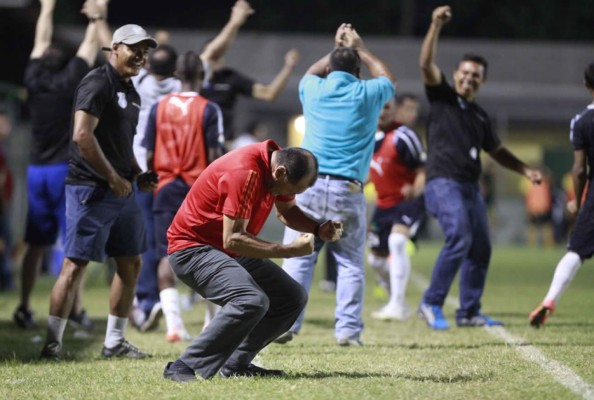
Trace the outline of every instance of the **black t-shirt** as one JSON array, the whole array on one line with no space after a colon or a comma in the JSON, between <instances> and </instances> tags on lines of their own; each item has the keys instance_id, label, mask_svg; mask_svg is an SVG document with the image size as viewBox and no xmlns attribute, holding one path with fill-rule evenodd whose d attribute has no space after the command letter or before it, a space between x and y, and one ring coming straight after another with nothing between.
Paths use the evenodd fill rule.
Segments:
<instances>
[{"instance_id":1,"label":"black t-shirt","mask_svg":"<svg viewBox=\"0 0 594 400\"><path fill-rule=\"evenodd\" d=\"M427 158L426 171L428 180L433 178L444 177L464 182L477 182L481 173L480 154L480 149L490 152L496 150L500 145L500 140L492 129L490 120L486 112L474 102L468 102L458 95L455 91L447 82L443 73L441 85L433 86L425 86L427 96L431 106L427 127Z\"/></svg>"},{"instance_id":2,"label":"black t-shirt","mask_svg":"<svg viewBox=\"0 0 594 400\"><path fill-rule=\"evenodd\" d=\"M113 67L108 63L91 71L81 82L76 91L73 112L81 110L93 115L99 119L94 134L106 158L120 176L132 181L134 176L133 165L134 155L132 145L140 109L140 98L131 82L126 82L121 79ZM106 180L83 159L77 145L71 140L69 149L70 165L67 183L75 184L106 185Z\"/></svg>"},{"instance_id":3,"label":"black t-shirt","mask_svg":"<svg viewBox=\"0 0 594 400\"><path fill-rule=\"evenodd\" d=\"M74 57L68 62L64 68L57 72L49 70L42 65L41 59L37 58L29 61L25 70L24 82L28 92L28 103L32 120L32 137L30 149L30 163L34 165L43 165L59 163L64 163L68 161L68 146L71 112L75 90L80 81L90 70L88 65L82 58Z\"/></svg>"},{"instance_id":4,"label":"black t-shirt","mask_svg":"<svg viewBox=\"0 0 594 400\"><path fill-rule=\"evenodd\" d=\"M202 96L218 104L221 109L223 116L224 132L225 140L232 140L235 136L235 131L233 125L233 109L237 100L237 96L242 95L251 97L253 88L255 82L251 79L230 68L223 68L214 72L210 80L206 82L200 92Z\"/></svg>"},{"instance_id":5,"label":"black t-shirt","mask_svg":"<svg viewBox=\"0 0 594 400\"><path fill-rule=\"evenodd\" d=\"M589 171L588 179L593 180L594 162L594 105L590 105L579 114L574 117L571 121L570 130L570 139L573 146L574 150L584 150L587 156Z\"/></svg>"}]
</instances>

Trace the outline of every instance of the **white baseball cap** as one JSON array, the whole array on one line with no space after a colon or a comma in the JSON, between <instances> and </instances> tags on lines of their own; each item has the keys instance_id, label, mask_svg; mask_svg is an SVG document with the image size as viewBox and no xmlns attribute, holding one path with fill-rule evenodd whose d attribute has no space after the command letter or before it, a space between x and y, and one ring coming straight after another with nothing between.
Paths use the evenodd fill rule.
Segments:
<instances>
[{"instance_id":1,"label":"white baseball cap","mask_svg":"<svg viewBox=\"0 0 594 400\"><path fill-rule=\"evenodd\" d=\"M127 24L117 29L113 34L112 41L112 45L118 43L122 43L128 45L133 45L139 43L143 41L148 41L150 47L155 49L158 45L157 41L147 33L145 29L138 25L132 24Z\"/></svg>"}]
</instances>

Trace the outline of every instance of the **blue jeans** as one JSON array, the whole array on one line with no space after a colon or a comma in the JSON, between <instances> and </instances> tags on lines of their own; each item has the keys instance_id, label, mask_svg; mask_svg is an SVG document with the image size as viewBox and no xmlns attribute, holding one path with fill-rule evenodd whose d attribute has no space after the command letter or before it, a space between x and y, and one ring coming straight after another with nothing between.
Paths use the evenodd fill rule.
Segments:
<instances>
[{"instance_id":1,"label":"blue jeans","mask_svg":"<svg viewBox=\"0 0 594 400\"><path fill-rule=\"evenodd\" d=\"M478 183L474 182L460 182L445 178L436 178L426 182L425 193L425 200L427 211L437 219L445 235L445 244L440 253L434 267L429 288L425 292L423 301L428 304L442 306L458 270L460 270L460 307L456 312L456 318L470 317L476 315L480 311L482 294L484 289L491 253L491 246L486 206L480 193Z\"/></svg>"},{"instance_id":2,"label":"blue jeans","mask_svg":"<svg viewBox=\"0 0 594 400\"><path fill-rule=\"evenodd\" d=\"M142 265L137 284L136 295L139 303L138 306L148 315L155 303L160 302L158 282L158 265L159 261L156 256L155 245L153 202L154 196L152 192L142 192L136 189L136 200L142 212L143 219L147 238L147 250L142 255Z\"/></svg>"},{"instance_id":3,"label":"blue jeans","mask_svg":"<svg viewBox=\"0 0 594 400\"><path fill-rule=\"evenodd\" d=\"M352 190L352 184L343 180L333 180L327 178L318 178L314 186L302 194L297 196L297 203L302 210L312 218L320 222L328 220L342 221L344 228L344 235L338 242L328 243L328 251L332 253L337 263L337 281L335 319L335 335L338 339L349 338L358 339L363 328L362 313L365 278L364 261L366 229L366 208L365 197L361 191L356 192ZM282 267L286 272L309 292L318 255L325 242L316 238L314 253L309 256L284 259ZM299 233L286 227L283 243L291 243ZM297 333L300 329L303 321L304 313L303 311L290 330Z\"/></svg>"}]
</instances>

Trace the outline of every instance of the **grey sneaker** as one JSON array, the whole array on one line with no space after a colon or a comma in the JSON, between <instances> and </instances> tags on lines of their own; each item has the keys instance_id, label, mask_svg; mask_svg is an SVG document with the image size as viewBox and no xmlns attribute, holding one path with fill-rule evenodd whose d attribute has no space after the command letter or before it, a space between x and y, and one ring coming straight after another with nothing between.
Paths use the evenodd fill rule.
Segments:
<instances>
[{"instance_id":1,"label":"grey sneaker","mask_svg":"<svg viewBox=\"0 0 594 400\"><path fill-rule=\"evenodd\" d=\"M362 347L363 343L358 339L350 338L342 338L337 340L338 345L345 347L349 346L356 347Z\"/></svg>"},{"instance_id":2,"label":"grey sneaker","mask_svg":"<svg viewBox=\"0 0 594 400\"><path fill-rule=\"evenodd\" d=\"M55 361L60 361L61 357L61 351L62 347L61 344L55 341L51 341L53 342L46 343L43 348L40 355L40 360Z\"/></svg>"},{"instance_id":3,"label":"grey sneaker","mask_svg":"<svg viewBox=\"0 0 594 400\"><path fill-rule=\"evenodd\" d=\"M137 359L149 358L153 356L143 352L129 342L125 340L123 342L116 346L112 348L108 348L104 346L102 350L102 355L107 358L119 358L121 357Z\"/></svg>"},{"instance_id":4,"label":"grey sneaker","mask_svg":"<svg viewBox=\"0 0 594 400\"><path fill-rule=\"evenodd\" d=\"M284 344L292 340L293 340L295 333L291 331L287 331L276 338L273 342L279 344Z\"/></svg>"},{"instance_id":5,"label":"grey sneaker","mask_svg":"<svg viewBox=\"0 0 594 400\"><path fill-rule=\"evenodd\" d=\"M163 312L162 307L160 302L158 302L152 307L151 311L144 322L139 328L140 332L146 332L154 330L159 327L159 322L162 316L163 316Z\"/></svg>"}]
</instances>

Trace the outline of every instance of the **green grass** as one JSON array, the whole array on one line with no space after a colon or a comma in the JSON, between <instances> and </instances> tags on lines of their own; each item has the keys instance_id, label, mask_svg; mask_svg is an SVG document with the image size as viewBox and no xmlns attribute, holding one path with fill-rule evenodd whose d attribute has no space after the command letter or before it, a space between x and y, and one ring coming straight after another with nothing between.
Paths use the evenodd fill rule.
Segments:
<instances>
[{"instance_id":1,"label":"green grass","mask_svg":"<svg viewBox=\"0 0 594 400\"><path fill-rule=\"evenodd\" d=\"M365 344L364 348L342 348L336 345L333 335L334 294L321 292L314 283L303 331L296 339L285 345L272 344L260 354L257 363L266 367L285 369L291 375L285 379L215 379L183 385L164 380L161 375L165 363L176 358L186 345L165 343L163 326L154 333L141 334L130 328L127 336L131 342L154 354L153 359L136 361L121 360L105 361L99 355L102 345L108 294L101 266L95 266L90 272L85 295L85 306L98 325L95 337L91 339L76 339L68 328L65 337L65 348L69 353L68 360L60 363L40 363L37 359L45 331L23 332L13 326L11 316L17 301L17 293L0 293L0 399L166 399L170 398L201 399L443 399L567 399L579 397L557 382L537 364L525 361L514 346L507 345L481 328L452 329L446 332L432 332L415 316L403 323L379 322L369 318L370 312L382 305L383 300L374 295L372 273L368 274L365 310L366 328L362 338ZM594 385L594 314L590 312L594 272L588 264L582 269L544 329L534 330L527 325L527 316L545 294L557 261L564 253L563 249L543 250L496 246L483 303L483 311L506 322L506 331L533 345L547 357L570 368L590 385ZM421 243L421 248L412 259L414 272L428 278L439 248L437 244ZM41 279L32 304L41 322L45 322L52 279ZM197 333L201 326L204 310L201 304L183 315L192 333ZM407 299L412 307L418 304L423 291L410 282ZM453 324L453 308L445 307L446 318ZM451 295L456 296L456 284Z\"/></svg>"}]
</instances>

